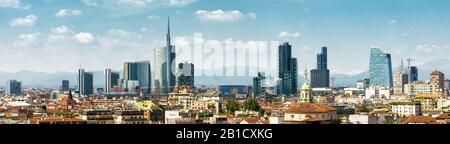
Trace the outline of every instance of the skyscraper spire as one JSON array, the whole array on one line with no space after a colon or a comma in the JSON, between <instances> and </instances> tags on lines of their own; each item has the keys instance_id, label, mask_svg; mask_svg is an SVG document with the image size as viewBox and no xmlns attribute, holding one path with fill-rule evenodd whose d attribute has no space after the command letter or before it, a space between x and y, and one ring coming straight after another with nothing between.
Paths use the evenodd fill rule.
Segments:
<instances>
[{"instance_id":1,"label":"skyscraper spire","mask_svg":"<svg viewBox=\"0 0 450 144\"><path fill-rule=\"evenodd\" d=\"M170 31L171 33L170 28L170 16L168 16L168 22L167 29L168 27L167 34L167 47L170 47L171 45L171 40Z\"/></svg>"}]
</instances>

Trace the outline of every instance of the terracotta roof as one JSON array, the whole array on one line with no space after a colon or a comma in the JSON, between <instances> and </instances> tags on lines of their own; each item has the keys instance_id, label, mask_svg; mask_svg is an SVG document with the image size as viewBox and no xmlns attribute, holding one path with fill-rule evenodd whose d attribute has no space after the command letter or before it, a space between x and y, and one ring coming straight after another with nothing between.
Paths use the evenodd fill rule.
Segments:
<instances>
[{"instance_id":1,"label":"terracotta roof","mask_svg":"<svg viewBox=\"0 0 450 144\"><path fill-rule=\"evenodd\" d=\"M445 113L441 115L437 117L435 118L437 119L450 119L450 113Z\"/></svg>"},{"instance_id":2,"label":"terracotta roof","mask_svg":"<svg viewBox=\"0 0 450 144\"><path fill-rule=\"evenodd\" d=\"M270 124L270 120L261 120L260 123L265 124Z\"/></svg>"},{"instance_id":3,"label":"terracotta roof","mask_svg":"<svg viewBox=\"0 0 450 144\"><path fill-rule=\"evenodd\" d=\"M334 111L336 111L337 110L333 107L325 105L313 103L296 103L291 105L290 105L286 111L288 113L324 113Z\"/></svg>"},{"instance_id":4,"label":"terracotta roof","mask_svg":"<svg viewBox=\"0 0 450 144\"><path fill-rule=\"evenodd\" d=\"M255 123L259 121L257 118L247 118L243 120L246 121L246 122L251 124Z\"/></svg>"},{"instance_id":5,"label":"terracotta roof","mask_svg":"<svg viewBox=\"0 0 450 144\"><path fill-rule=\"evenodd\" d=\"M404 124L413 123L431 123L433 120L432 116L409 116L405 118L404 119L402 123Z\"/></svg>"}]
</instances>

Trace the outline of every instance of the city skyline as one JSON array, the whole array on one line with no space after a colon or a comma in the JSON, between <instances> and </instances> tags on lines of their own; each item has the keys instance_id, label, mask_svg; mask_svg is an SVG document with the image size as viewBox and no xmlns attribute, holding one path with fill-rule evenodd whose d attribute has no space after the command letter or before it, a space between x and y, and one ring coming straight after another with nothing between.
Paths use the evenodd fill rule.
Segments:
<instances>
[{"instance_id":1,"label":"city skyline","mask_svg":"<svg viewBox=\"0 0 450 144\"><path fill-rule=\"evenodd\" d=\"M449 28L450 21L444 19L449 16L439 14L449 10L441 7L450 2L436 1L429 2L413 1L386 1L370 2L321 0L323 1L294 0L278 1L274 9L270 9L271 14L265 11L268 7L251 7L252 1L238 2L241 6L234 6L218 1L210 1L207 7L202 0L176 1L156 1L152 3L145 1L129 1L125 2L88 0L80 1L70 1L54 0L41 2L22 0L18 3L9 3L5 1L0 3L0 11L5 14L0 16L1 22L0 47L2 51L1 59L5 61L14 61L14 63L2 63L0 71L15 72L26 70L42 72L51 72L62 71L75 72L81 62L84 68L90 70L101 70L109 63L112 70L120 70L123 61L153 60L154 49L165 46L164 41L166 17L172 16L173 42L177 49L183 49L186 44L192 41L192 36L197 32L201 32L206 40L224 40L229 39L246 41L253 40L289 42L293 45L293 57L297 57L299 61L299 69L312 68L315 64L315 55L321 46L327 46L329 50L329 68L332 73L355 74L369 70L369 59L354 59L360 56L369 57L370 45L374 44L384 49L393 55L392 61L396 62L403 58L412 57L416 59L416 65L420 66L425 63L438 60L449 61L445 54L449 44L444 40L449 34L444 32ZM283 12L275 8L285 6L290 8L285 16L278 16ZM421 5L421 10L413 9L416 5ZM257 31L267 26L272 26L264 31ZM177 62L184 62L186 58L181 57ZM184 24L189 24L191 28L185 29ZM264 0L259 3L275 3ZM347 63L355 63L349 67ZM218 30L215 26L223 27ZM241 36L240 31L246 33ZM439 68L440 64L433 67ZM350 13L356 11L360 13Z\"/></svg>"}]
</instances>

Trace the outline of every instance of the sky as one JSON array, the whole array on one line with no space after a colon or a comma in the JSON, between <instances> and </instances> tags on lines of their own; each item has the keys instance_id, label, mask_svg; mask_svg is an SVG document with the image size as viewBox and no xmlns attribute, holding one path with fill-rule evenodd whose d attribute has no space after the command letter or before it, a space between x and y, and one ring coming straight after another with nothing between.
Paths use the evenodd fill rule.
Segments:
<instances>
[{"instance_id":1,"label":"sky","mask_svg":"<svg viewBox=\"0 0 450 144\"><path fill-rule=\"evenodd\" d=\"M121 70L125 61L154 60L154 49L163 47L167 30L167 17L170 16L171 21L172 41L181 51L195 40L195 33L202 33L202 40L215 40L222 42L228 40L278 42L290 42L293 46L293 56L297 57L300 69L315 68L316 56L322 46L328 46L329 68L334 74L357 74L368 70L370 46L376 46L392 54L394 67L400 65L400 59L415 58L415 64L420 66L437 60L450 61L447 55L450 49L450 1L446 0L282 0L38 0L0 0L0 71L9 72L29 71L48 72L76 72L80 66L88 70L95 71L109 67L116 70ZM224 59L219 56L210 56L207 62ZM206 69L214 69L215 62L199 68ZM177 61L190 61L187 57L180 56ZM200 62L193 60L196 65ZM194 50L196 54L200 51Z\"/></svg>"}]
</instances>

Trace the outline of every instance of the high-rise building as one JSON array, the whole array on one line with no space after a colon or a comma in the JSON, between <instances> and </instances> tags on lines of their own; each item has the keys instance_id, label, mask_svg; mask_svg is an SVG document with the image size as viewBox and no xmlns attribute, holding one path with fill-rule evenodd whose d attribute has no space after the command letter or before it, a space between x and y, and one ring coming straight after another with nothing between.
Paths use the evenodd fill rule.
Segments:
<instances>
[{"instance_id":1,"label":"high-rise building","mask_svg":"<svg viewBox=\"0 0 450 144\"><path fill-rule=\"evenodd\" d=\"M439 71L436 70L434 71L430 74L430 84L436 87L437 87L437 92L442 93L443 93L443 92L445 88L444 82L445 78L444 73L443 73Z\"/></svg>"},{"instance_id":2,"label":"high-rise building","mask_svg":"<svg viewBox=\"0 0 450 144\"><path fill-rule=\"evenodd\" d=\"M105 69L104 74L104 92L107 93L111 93L111 89L116 86L118 86L119 81L120 77L120 74L116 72L112 72L112 70L110 69Z\"/></svg>"},{"instance_id":3,"label":"high-rise building","mask_svg":"<svg viewBox=\"0 0 450 144\"><path fill-rule=\"evenodd\" d=\"M106 93L110 93L111 91L112 86L111 83L111 69L105 69L104 72L104 92Z\"/></svg>"},{"instance_id":4,"label":"high-rise building","mask_svg":"<svg viewBox=\"0 0 450 144\"><path fill-rule=\"evenodd\" d=\"M253 85L252 89L253 91L253 95L256 97L262 95L264 93L263 86L263 82L266 78L264 73L258 73L257 77L254 77L253 80Z\"/></svg>"},{"instance_id":5,"label":"high-rise building","mask_svg":"<svg viewBox=\"0 0 450 144\"><path fill-rule=\"evenodd\" d=\"M411 66L409 69L409 75L408 73L409 77L409 82L414 82L418 81L418 70L417 66Z\"/></svg>"},{"instance_id":6,"label":"high-rise building","mask_svg":"<svg viewBox=\"0 0 450 144\"><path fill-rule=\"evenodd\" d=\"M327 67L327 47L322 47L322 52L318 54L317 55L317 68L312 70L311 71L311 87L315 88L320 87L329 87L330 85L330 72Z\"/></svg>"},{"instance_id":7,"label":"high-rise building","mask_svg":"<svg viewBox=\"0 0 450 144\"><path fill-rule=\"evenodd\" d=\"M61 91L69 91L70 89L70 87L69 80L62 80Z\"/></svg>"},{"instance_id":8,"label":"high-rise building","mask_svg":"<svg viewBox=\"0 0 450 144\"><path fill-rule=\"evenodd\" d=\"M126 62L124 65L124 72L123 76L125 81L138 81L139 83L139 88L142 90L143 94L149 94L151 91L151 69L150 62L148 61L143 61L139 62Z\"/></svg>"},{"instance_id":9,"label":"high-rise building","mask_svg":"<svg viewBox=\"0 0 450 144\"><path fill-rule=\"evenodd\" d=\"M280 94L289 95L295 94L297 90L297 60L296 58L292 58L292 46L288 43L287 42L279 46L279 55L278 53L279 59L279 66L278 64L279 70L279 77L281 80L281 89Z\"/></svg>"},{"instance_id":10,"label":"high-rise building","mask_svg":"<svg viewBox=\"0 0 450 144\"><path fill-rule=\"evenodd\" d=\"M186 86L192 88L194 88L195 87L194 82L194 64L185 62L186 63L180 63L178 66L178 72L177 85L180 86Z\"/></svg>"},{"instance_id":11,"label":"high-rise building","mask_svg":"<svg viewBox=\"0 0 450 144\"><path fill-rule=\"evenodd\" d=\"M87 96L93 94L94 87L93 86L93 73L87 72L86 73L84 69L79 69L78 72L78 88L80 95L82 95Z\"/></svg>"},{"instance_id":12,"label":"high-rise building","mask_svg":"<svg viewBox=\"0 0 450 144\"><path fill-rule=\"evenodd\" d=\"M175 71L174 72L176 64L175 59L176 55L175 50L175 46L171 44L170 25L170 20L168 20L168 32L166 38L166 46L162 48L157 50L155 54L155 65L156 69L155 74L156 72L155 81L155 88L159 93L163 94L167 94L173 90L175 86L176 82Z\"/></svg>"},{"instance_id":13,"label":"high-rise building","mask_svg":"<svg viewBox=\"0 0 450 144\"><path fill-rule=\"evenodd\" d=\"M405 72L405 70L403 66L403 59L399 68L399 69L394 75L393 81L394 81L393 87L394 91L394 94L404 94L404 87L408 82L408 76Z\"/></svg>"},{"instance_id":14,"label":"high-rise building","mask_svg":"<svg viewBox=\"0 0 450 144\"><path fill-rule=\"evenodd\" d=\"M22 83L20 81L14 80L10 80L6 82L6 87L5 94L8 96L18 96L22 94Z\"/></svg>"},{"instance_id":15,"label":"high-rise building","mask_svg":"<svg viewBox=\"0 0 450 144\"><path fill-rule=\"evenodd\" d=\"M391 54L387 53L383 51L379 48L371 48L370 58L369 75L370 81L370 85L374 85L387 87L389 88L393 87L393 77L391 58Z\"/></svg>"}]
</instances>

